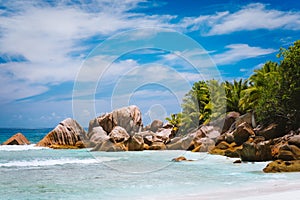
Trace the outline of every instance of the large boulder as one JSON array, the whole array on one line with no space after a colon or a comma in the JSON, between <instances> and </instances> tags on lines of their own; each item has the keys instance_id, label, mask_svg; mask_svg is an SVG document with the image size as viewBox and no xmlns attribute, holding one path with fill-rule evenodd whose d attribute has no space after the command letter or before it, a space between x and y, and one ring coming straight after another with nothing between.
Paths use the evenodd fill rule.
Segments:
<instances>
[{"instance_id":1,"label":"large boulder","mask_svg":"<svg viewBox=\"0 0 300 200\"><path fill-rule=\"evenodd\" d=\"M114 143L109 140L107 140L99 144L91 150L94 151L99 151L114 152L123 151L127 151L128 149L123 142L119 143Z\"/></svg>"},{"instance_id":2,"label":"large boulder","mask_svg":"<svg viewBox=\"0 0 300 200\"><path fill-rule=\"evenodd\" d=\"M201 127L197 129L192 131L185 136L181 138L177 137L171 140L167 145L167 149L172 150L187 150L202 151L206 151L212 148L213 145L215 144L214 139L221 134L221 133L212 126L201 126Z\"/></svg>"},{"instance_id":3,"label":"large boulder","mask_svg":"<svg viewBox=\"0 0 300 200\"><path fill-rule=\"evenodd\" d=\"M96 144L101 143L109 139L109 137L102 127L100 126L96 126L98 127L93 127L90 131L87 136L88 136L89 141Z\"/></svg>"},{"instance_id":4,"label":"large boulder","mask_svg":"<svg viewBox=\"0 0 300 200\"><path fill-rule=\"evenodd\" d=\"M242 122L244 123L239 124L235 130L232 133L234 141L237 145L241 145L248 140L250 136L255 136L255 134L252 128L247 122Z\"/></svg>"},{"instance_id":5,"label":"large boulder","mask_svg":"<svg viewBox=\"0 0 300 200\"><path fill-rule=\"evenodd\" d=\"M294 145L298 147L299 149L300 147L300 135L297 135L290 137L288 141L288 142L290 145Z\"/></svg>"},{"instance_id":6,"label":"large boulder","mask_svg":"<svg viewBox=\"0 0 300 200\"><path fill-rule=\"evenodd\" d=\"M235 126L236 127L237 127L241 124L245 122L253 127L256 127L256 125L253 113L251 112L245 114L241 116L240 115L237 119L236 117Z\"/></svg>"},{"instance_id":7,"label":"large boulder","mask_svg":"<svg viewBox=\"0 0 300 200\"><path fill-rule=\"evenodd\" d=\"M247 142L243 143L243 147L240 152L240 156L243 162L244 161L267 161L272 160L272 155L270 143L269 141L264 141L262 142L257 143L251 142Z\"/></svg>"},{"instance_id":8,"label":"large boulder","mask_svg":"<svg viewBox=\"0 0 300 200\"><path fill-rule=\"evenodd\" d=\"M166 150L166 145L162 142L153 142L151 146L147 147L146 151L147 150Z\"/></svg>"},{"instance_id":9,"label":"large boulder","mask_svg":"<svg viewBox=\"0 0 300 200\"><path fill-rule=\"evenodd\" d=\"M232 111L234 112L230 112L226 114L225 119L224 117L213 121L208 124L215 127L218 127L221 133L222 134L228 131L232 125L236 120L239 116L240 118L240 113L236 112Z\"/></svg>"},{"instance_id":10,"label":"large boulder","mask_svg":"<svg viewBox=\"0 0 300 200\"><path fill-rule=\"evenodd\" d=\"M150 131L154 132L159 131L157 130L163 127L163 122L160 120L153 120L150 126Z\"/></svg>"},{"instance_id":11,"label":"large boulder","mask_svg":"<svg viewBox=\"0 0 300 200\"><path fill-rule=\"evenodd\" d=\"M150 131L147 131L139 132L139 136L140 135L143 137L144 143L148 145L149 146L151 146L153 142L163 142L163 140L161 138L157 137L157 134L149 130Z\"/></svg>"},{"instance_id":12,"label":"large boulder","mask_svg":"<svg viewBox=\"0 0 300 200\"><path fill-rule=\"evenodd\" d=\"M119 126L115 126L111 132L110 132L108 136L109 136L110 140L114 143L126 142L130 137L130 136L125 129Z\"/></svg>"},{"instance_id":13,"label":"large boulder","mask_svg":"<svg viewBox=\"0 0 300 200\"><path fill-rule=\"evenodd\" d=\"M125 107L115 110L110 113L107 113L96 118L96 120L101 127L108 133L112 131L115 126L119 126L123 128L127 131L128 134L133 135L133 133L138 132L142 127L142 116L140 111L138 107L133 105L130 106L126 107ZM89 126L94 126L96 123L94 118L92 121L91 119Z\"/></svg>"},{"instance_id":14,"label":"large boulder","mask_svg":"<svg viewBox=\"0 0 300 200\"><path fill-rule=\"evenodd\" d=\"M207 137L199 139L197 143L200 146L195 146L195 148L191 151L196 152L208 152L214 148L215 144L214 140L213 140L210 138Z\"/></svg>"},{"instance_id":15,"label":"large boulder","mask_svg":"<svg viewBox=\"0 0 300 200\"><path fill-rule=\"evenodd\" d=\"M261 136L262 136L267 140L276 138L284 136L286 134L285 129L283 126L283 125L272 123L266 126L257 127L257 128L253 130L255 131L256 135Z\"/></svg>"},{"instance_id":16,"label":"large boulder","mask_svg":"<svg viewBox=\"0 0 300 200\"><path fill-rule=\"evenodd\" d=\"M162 128L160 129L155 133L157 138L161 139L165 144L169 143L172 138L174 138L175 134L174 135L173 129L168 129Z\"/></svg>"},{"instance_id":17,"label":"large boulder","mask_svg":"<svg viewBox=\"0 0 300 200\"><path fill-rule=\"evenodd\" d=\"M180 137L176 137L172 139L170 143L167 144L167 149L170 150L190 150L194 149L194 147L192 143L194 138L194 136L192 135L188 135L182 138Z\"/></svg>"},{"instance_id":18,"label":"large boulder","mask_svg":"<svg viewBox=\"0 0 300 200\"><path fill-rule=\"evenodd\" d=\"M263 170L266 173L286 172L300 172L300 160L287 161L279 160L275 160L268 164Z\"/></svg>"},{"instance_id":19,"label":"large boulder","mask_svg":"<svg viewBox=\"0 0 300 200\"><path fill-rule=\"evenodd\" d=\"M25 136L21 133L17 133L11 137L6 141L2 144L5 145L26 145L30 144L30 143Z\"/></svg>"},{"instance_id":20,"label":"large boulder","mask_svg":"<svg viewBox=\"0 0 300 200\"><path fill-rule=\"evenodd\" d=\"M36 144L36 146L40 146L54 148L84 148L83 141L87 139L86 134L83 128L74 120L70 118L67 118L61 122L50 132L40 141Z\"/></svg>"},{"instance_id":21,"label":"large boulder","mask_svg":"<svg viewBox=\"0 0 300 200\"><path fill-rule=\"evenodd\" d=\"M136 134L132 136L128 141L128 150L131 151L142 151L144 148L144 141L142 136L138 134Z\"/></svg>"},{"instance_id":22,"label":"large boulder","mask_svg":"<svg viewBox=\"0 0 300 200\"><path fill-rule=\"evenodd\" d=\"M222 155L224 156L236 158L240 157L240 152L243 147L241 146L243 145L238 145L234 142L230 143L230 144L225 141L221 141L214 147L210 150L209 151L210 154Z\"/></svg>"},{"instance_id":23,"label":"large boulder","mask_svg":"<svg viewBox=\"0 0 300 200\"><path fill-rule=\"evenodd\" d=\"M272 154L274 159L278 159L287 161L292 160L296 160L300 159L300 148L295 145L289 144L286 142L284 143L280 143L273 146L272 150Z\"/></svg>"}]
</instances>

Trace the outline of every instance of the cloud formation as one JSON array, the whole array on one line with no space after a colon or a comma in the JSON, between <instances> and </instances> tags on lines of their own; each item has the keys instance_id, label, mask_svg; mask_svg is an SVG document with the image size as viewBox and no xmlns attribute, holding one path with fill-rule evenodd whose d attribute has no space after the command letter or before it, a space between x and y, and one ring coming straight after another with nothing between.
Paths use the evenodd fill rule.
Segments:
<instances>
[{"instance_id":1,"label":"cloud formation","mask_svg":"<svg viewBox=\"0 0 300 200\"><path fill-rule=\"evenodd\" d=\"M243 60L256 57L265 55L270 54L276 52L276 50L270 48L264 49L260 47L252 47L247 44L230 44L232 45L228 45L224 48L228 49L222 53L216 54L213 56L213 60L214 60L216 64L221 64L223 65L228 64L232 64L237 62Z\"/></svg>"},{"instance_id":2,"label":"cloud formation","mask_svg":"<svg viewBox=\"0 0 300 200\"><path fill-rule=\"evenodd\" d=\"M205 35L217 35L228 34L239 31L251 31L259 29L273 30L275 29L300 30L300 12L294 12L290 11L288 12L272 9L268 9L266 5L259 3L253 3L245 6L241 9L235 12L226 11L217 13L212 15L205 15L197 17L189 17L182 19L181 23L185 27L187 27L188 31L196 31L200 30L201 33Z\"/></svg>"},{"instance_id":3,"label":"cloud formation","mask_svg":"<svg viewBox=\"0 0 300 200\"><path fill-rule=\"evenodd\" d=\"M2 2L4 8L10 8L3 10L0 14L0 54L5 55L18 55L24 58L24 62L11 62L12 59L8 58L1 65L7 73L1 73L2 81L6 80L7 89L19 88L23 92L34 88L34 92L24 92L13 95L6 96L6 98L12 100L20 98L25 98L45 91L49 85L74 80L79 69L84 55L91 50L89 43L82 42L93 37L104 38L113 34L119 31L140 27L149 26L158 26L165 27L169 26L169 20L174 17L167 15L146 15L142 13L131 12L132 9L139 7L140 0L131 0L119 2L106 1L90 1L77 4L70 4L66 1L52 1L51 3L40 1L13 1ZM32 88L28 86L33 84L41 86ZM6 74L12 74L8 77Z\"/></svg>"}]
</instances>

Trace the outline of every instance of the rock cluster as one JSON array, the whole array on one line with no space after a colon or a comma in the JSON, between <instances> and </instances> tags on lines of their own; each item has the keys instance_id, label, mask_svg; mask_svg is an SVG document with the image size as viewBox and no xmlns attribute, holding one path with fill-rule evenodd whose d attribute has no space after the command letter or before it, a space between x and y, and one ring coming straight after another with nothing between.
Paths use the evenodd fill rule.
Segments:
<instances>
[{"instance_id":1,"label":"rock cluster","mask_svg":"<svg viewBox=\"0 0 300 200\"><path fill-rule=\"evenodd\" d=\"M281 160L279 161L275 161L269 164L264 171L268 172L273 171L287 171L296 170L295 166L300 157L300 131L291 131L287 134L283 127L279 124L272 123L264 127L259 126L255 128L248 114L237 117L228 130L217 137L215 147L209 151L210 153L239 158L243 161L260 161ZM286 163L283 161L289 161Z\"/></svg>"},{"instance_id":2,"label":"rock cluster","mask_svg":"<svg viewBox=\"0 0 300 200\"><path fill-rule=\"evenodd\" d=\"M130 106L121 108L111 112L98 117L90 121L89 126L89 130L87 136L90 142L89 147L93 147L92 151L130 151L153 150L166 150L166 144L169 143L174 136L174 131L173 133L172 127L167 126L163 126L163 122L159 120L154 120L150 125L143 128L142 119L142 114L137 106Z\"/></svg>"},{"instance_id":3,"label":"rock cluster","mask_svg":"<svg viewBox=\"0 0 300 200\"><path fill-rule=\"evenodd\" d=\"M105 114L91 120L89 124L88 133L74 120L69 118L64 120L54 129L43 138L37 145L54 148L81 148L88 147L95 151L131 151L154 150L189 150L195 152L208 152L221 155L240 158L243 161L263 161L278 160L267 166L265 172L291 170L291 166L294 166L295 160L300 160L300 130L292 131L288 134L284 133L284 128L277 124L271 124L265 127L256 126L252 113L248 113L241 116L236 112L230 112L222 119L215 120L207 125L203 125L183 136L176 136L176 131L171 124L164 124L159 120L155 120L147 126L143 128L142 118L142 114L137 106L132 105L127 107L121 108ZM3 144L30 144L22 134L17 134ZM182 157L173 161L184 160Z\"/></svg>"}]
</instances>

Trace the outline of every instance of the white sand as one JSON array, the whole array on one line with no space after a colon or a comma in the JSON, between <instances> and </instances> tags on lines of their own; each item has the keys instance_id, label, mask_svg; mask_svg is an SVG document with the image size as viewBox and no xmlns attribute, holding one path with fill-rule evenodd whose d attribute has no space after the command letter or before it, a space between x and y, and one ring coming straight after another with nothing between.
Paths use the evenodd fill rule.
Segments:
<instances>
[{"instance_id":1,"label":"white sand","mask_svg":"<svg viewBox=\"0 0 300 200\"><path fill-rule=\"evenodd\" d=\"M278 184L273 184L255 187L251 187L232 190L215 191L214 193L207 193L193 194L186 196L179 196L170 199L174 199L183 200L188 199L211 200L268 200L295 200L300 199L300 180L296 183L288 183L285 181L278 181Z\"/></svg>"}]
</instances>

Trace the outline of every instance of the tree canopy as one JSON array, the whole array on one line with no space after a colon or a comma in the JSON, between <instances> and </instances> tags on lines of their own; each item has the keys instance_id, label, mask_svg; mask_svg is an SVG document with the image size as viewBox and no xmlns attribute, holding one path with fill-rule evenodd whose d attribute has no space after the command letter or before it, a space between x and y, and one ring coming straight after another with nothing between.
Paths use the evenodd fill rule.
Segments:
<instances>
[{"instance_id":1,"label":"tree canopy","mask_svg":"<svg viewBox=\"0 0 300 200\"><path fill-rule=\"evenodd\" d=\"M195 82L191 90L186 94L182 104L182 113L176 115L176 119L169 118L166 120L178 122L177 128L181 127L180 131L184 134L190 130L198 127L202 124L206 124L212 120L222 116L223 113L233 111L243 114L250 111L254 112L259 124L266 125L273 122L283 124L287 130L296 129L300 128L300 39L294 43L295 44L287 49L281 48L277 57L281 60L278 62L268 61L259 69L254 70L254 72L249 78L237 80L221 82L215 80L201 81Z\"/></svg>"}]
</instances>

